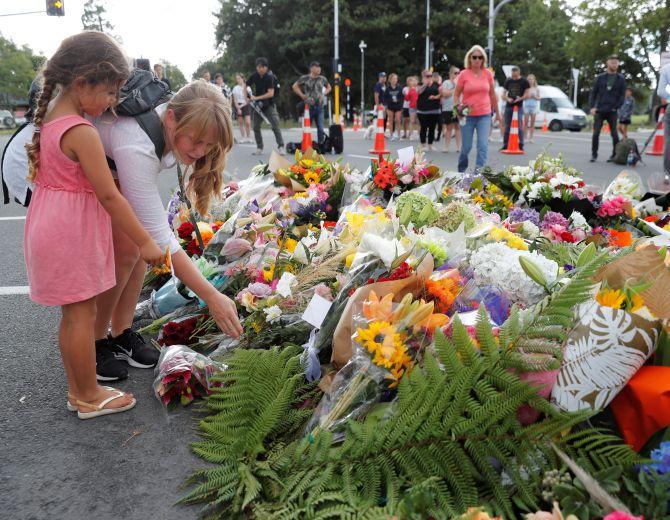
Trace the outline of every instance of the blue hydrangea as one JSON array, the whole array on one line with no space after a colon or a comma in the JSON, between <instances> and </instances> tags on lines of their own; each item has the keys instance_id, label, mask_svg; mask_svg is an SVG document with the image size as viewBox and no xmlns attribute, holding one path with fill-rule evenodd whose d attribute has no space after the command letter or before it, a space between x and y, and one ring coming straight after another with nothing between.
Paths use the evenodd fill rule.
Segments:
<instances>
[{"instance_id":1,"label":"blue hydrangea","mask_svg":"<svg viewBox=\"0 0 670 520\"><path fill-rule=\"evenodd\" d=\"M670 473L670 441L666 441L660 444L659 448L651 451L650 458L656 462L647 465L646 466L653 469L660 474Z\"/></svg>"}]
</instances>

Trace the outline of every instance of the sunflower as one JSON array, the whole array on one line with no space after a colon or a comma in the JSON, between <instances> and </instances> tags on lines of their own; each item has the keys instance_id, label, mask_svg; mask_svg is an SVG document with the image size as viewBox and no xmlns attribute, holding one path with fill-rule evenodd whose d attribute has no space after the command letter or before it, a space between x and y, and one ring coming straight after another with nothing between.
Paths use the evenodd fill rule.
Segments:
<instances>
[{"instance_id":1,"label":"sunflower","mask_svg":"<svg viewBox=\"0 0 670 520\"><path fill-rule=\"evenodd\" d=\"M634 312L638 310L643 306L644 306L644 301L642 297L638 294L633 294L630 299L630 306L627 310L631 312Z\"/></svg>"},{"instance_id":2,"label":"sunflower","mask_svg":"<svg viewBox=\"0 0 670 520\"><path fill-rule=\"evenodd\" d=\"M304 173L303 177L305 181L309 185L315 185L319 183L321 179L320 180L320 176L317 172L309 171Z\"/></svg>"},{"instance_id":3,"label":"sunflower","mask_svg":"<svg viewBox=\"0 0 670 520\"><path fill-rule=\"evenodd\" d=\"M598 292L596 298L597 302L605 307L609 307L620 310L625 300L625 296L621 290L617 289L616 290L610 289L603 289Z\"/></svg>"}]
</instances>

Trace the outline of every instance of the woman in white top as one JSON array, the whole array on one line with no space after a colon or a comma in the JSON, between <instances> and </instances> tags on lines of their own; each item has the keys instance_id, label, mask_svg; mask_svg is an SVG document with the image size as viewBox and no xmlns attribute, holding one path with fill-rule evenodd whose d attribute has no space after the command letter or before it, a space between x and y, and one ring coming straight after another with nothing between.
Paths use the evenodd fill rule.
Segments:
<instances>
[{"instance_id":1,"label":"woman in white top","mask_svg":"<svg viewBox=\"0 0 670 520\"><path fill-rule=\"evenodd\" d=\"M246 85L246 79L242 73L236 73L235 77L237 85L232 89L233 102L233 106L239 125L241 138L240 143L252 143L251 132L251 114L250 97L252 94L251 88Z\"/></svg>"},{"instance_id":2,"label":"woman in white top","mask_svg":"<svg viewBox=\"0 0 670 520\"><path fill-rule=\"evenodd\" d=\"M453 115L454 103L453 95L455 91L457 79L460 69L455 66L451 66L449 70L449 79L443 83L441 90L442 100L442 111L444 123L444 137L443 152L448 152L449 150L452 134L454 135L456 143L456 152L459 153L461 146L461 131L458 118Z\"/></svg>"},{"instance_id":3,"label":"woman in white top","mask_svg":"<svg viewBox=\"0 0 670 520\"><path fill-rule=\"evenodd\" d=\"M533 142L536 118L539 111L541 97L535 74L529 74L526 79L530 85L529 94L529 98L523 101L524 117L524 126L526 133L526 142Z\"/></svg>"},{"instance_id":4,"label":"woman in white top","mask_svg":"<svg viewBox=\"0 0 670 520\"><path fill-rule=\"evenodd\" d=\"M234 303L221 293L204 278L182 249L168 223L167 215L157 187L158 176L163 170L171 168L179 161L191 171L186 190L193 207L201 214L207 214L210 201L220 193L223 184L222 175L227 153L233 144L233 131L228 102L217 86L201 81L195 81L185 86L167 103L155 108L162 121L165 139L165 151L162 157L157 157L153 143L134 118L107 114L95 122L107 156L115 162L120 190L130 204L141 223L161 248L170 247L175 275L206 303L212 316L222 331L233 337L239 337L242 331ZM105 340L111 323L112 340L130 329L147 266L139 257L137 248L124 233L114 227L113 234L117 285L97 298L96 339Z\"/></svg>"}]
</instances>

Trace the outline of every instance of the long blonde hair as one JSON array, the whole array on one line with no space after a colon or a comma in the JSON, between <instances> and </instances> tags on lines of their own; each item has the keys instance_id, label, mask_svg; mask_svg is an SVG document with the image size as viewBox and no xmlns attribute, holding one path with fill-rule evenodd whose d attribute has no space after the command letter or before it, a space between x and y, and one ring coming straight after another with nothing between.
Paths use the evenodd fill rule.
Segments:
<instances>
[{"instance_id":1,"label":"long blonde hair","mask_svg":"<svg viewBox=\"0 0 670 520\"><path fill-rule=\"evenodd\" d=\"M106 34L96 31L84 31L63 40L55 53L44 66L41 72L41 89L33 121L35 128L31 143L26 144L29 162L29 171L28 180L34 182L39 167L40 133L49 103L59 90L68 90L77 79L84 79L87 85L111 84L119 90L129 75L130 71L126 57L116 41Z\"/></svg>"},{"instance_id":2,"label":"long blonde hair","mask_svg":"<svg viewBox=\"0 0 670 520\"><path fill-rule=\"evenodd\" d=\"M205 81L195 80L182 88L168 103L168 109L173 109L176 122L176 127L173 140L188 131L192 131L191 139L199 141L208 129L214 128L216 133L215 137L216 143L208 153L193 164L185 194L187 195L201 215L207 215L212 197L219 197L223 183L222 173L226 162L226 154L231 150L233 143L233 129L230 103L217 86Z\"/></svg>"},{"instance_id":3,"label":"long blonde hair","mask_svg":"<svg viewBox=\"0 0 670 520\"><path fill-rule=\"evenodd\" d=\"M468 69L472 67L470 67L470 59L472 52L479 51L483 55L483 59L482 68L483 69L487 68L488 64L487 63L487 56L486 52L482 46L478 45L474 45L469 49L465 55L464 62L464 69Z\"/></svg>"},{"instance_id":4,"label":"long blonde hair","mask_svg":"<svg viewBox=\"0 0 670 520\"><path fill-rule=\"evenodd\" d=\"M526 79L532 87L536 87L538 86L536 78L537 77L533 74L529 74Z\"/></svg>"}]
</instances>

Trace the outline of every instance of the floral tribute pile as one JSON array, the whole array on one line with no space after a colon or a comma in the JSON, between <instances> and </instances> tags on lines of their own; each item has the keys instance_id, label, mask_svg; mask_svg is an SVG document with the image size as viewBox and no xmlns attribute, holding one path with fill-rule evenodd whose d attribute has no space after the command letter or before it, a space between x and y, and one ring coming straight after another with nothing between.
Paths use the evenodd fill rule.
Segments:
<instances>
[{"instance_id":1,"label":"floral tribute pile","mask_svg":"<svg viewBox=\"0 0 670 520\"><path fill-rule=\"evenodd\" d=\"M188 403L197 395L206 396L207 417L200 422L202 440L192 445L195 453L212 464L193 476L182 503L204 503L207 518L457 518L599 519L670 518L670 344L667 339L670 285L667 199L644 192L642 180L624 171L601 194L560 158L541 155L527 165L463 177L437 169L418 151L411 161L386 157L362 173L309 151L288 161L275 155L238 184L228 186L208 215L195 219L205 247L200 251L192 220L173 198L169 219L187 254L206 278L235 302L245 331L238 340L221 335L203 303L170 273L148 273L146 283L152 297L138 306L137 318L151 321L140 331L155 335L164 355L157 369L156 393L165 404ZM164 370L172 348L182 362L178 372Z\"/></svg>"}]
</instances>

